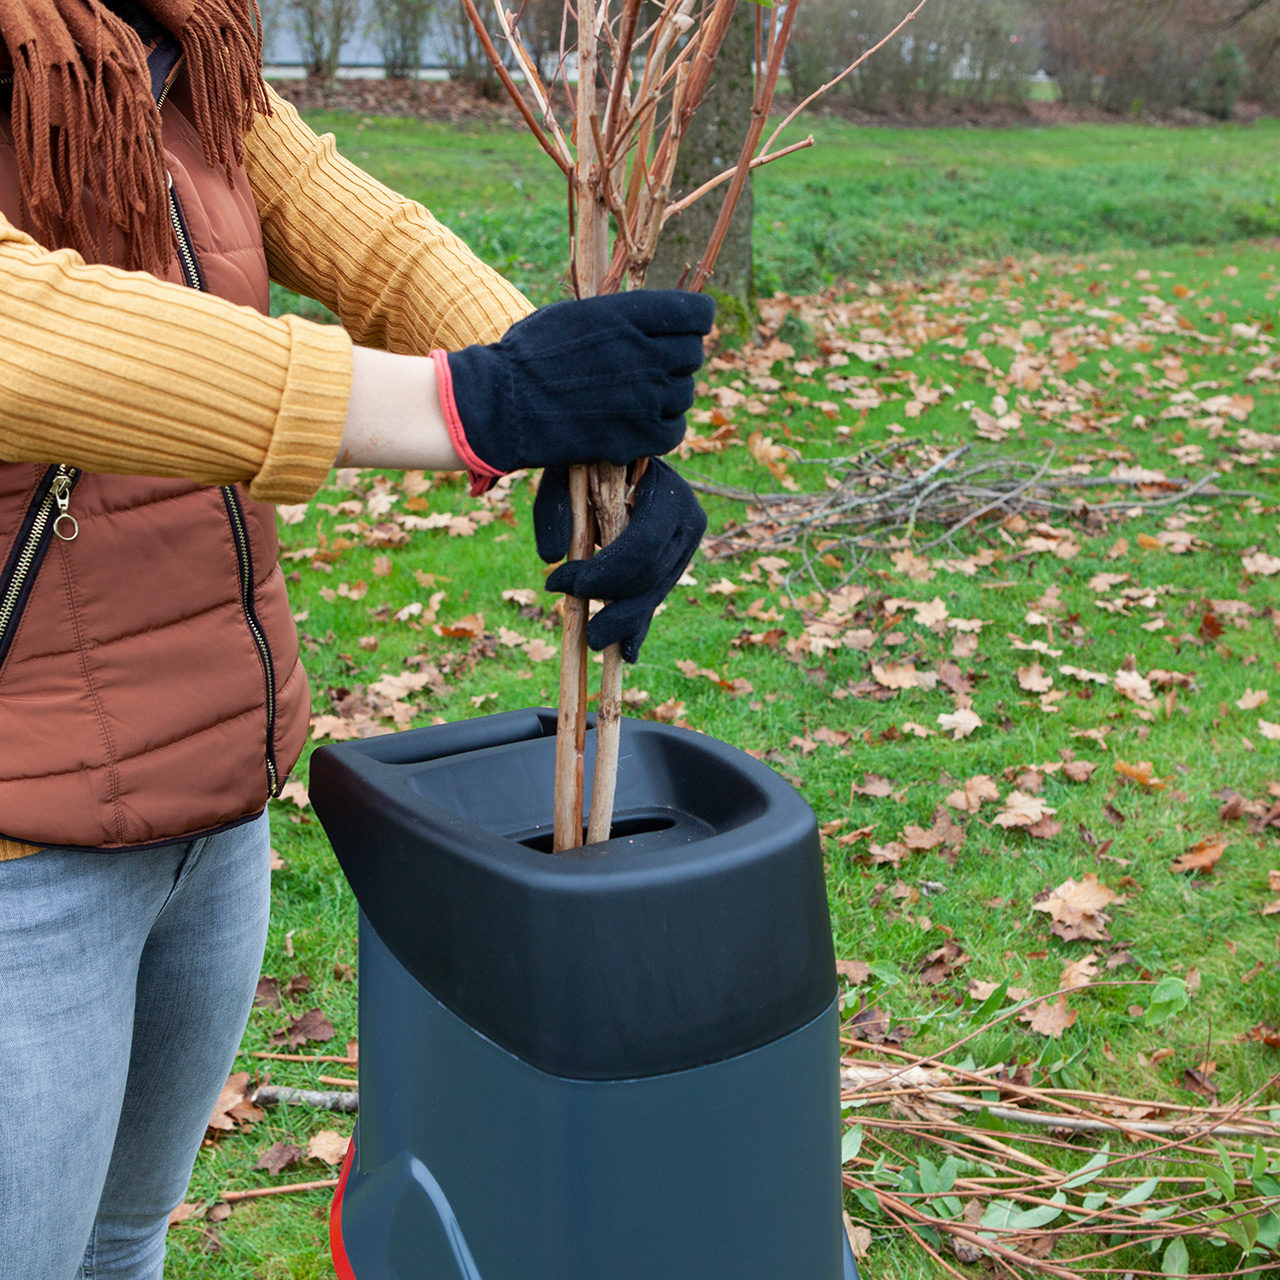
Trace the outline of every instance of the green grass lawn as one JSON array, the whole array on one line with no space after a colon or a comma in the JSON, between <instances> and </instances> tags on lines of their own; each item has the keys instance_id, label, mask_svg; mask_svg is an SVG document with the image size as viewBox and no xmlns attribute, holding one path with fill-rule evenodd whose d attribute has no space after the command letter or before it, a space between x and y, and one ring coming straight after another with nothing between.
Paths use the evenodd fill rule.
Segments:
<instances>
[{"instance_id":1,"label":"green grass lawn","mask_svg":"<svg viewBox=\"0 0 1280 1280\"><path fill-rule=\"evenodd\" d=\"M1036 252L1070 254L1178 244L1213 245L1242 238L1280 234L1280 120L1185 130L1137 125L1085 125L1043 129L860 129L839 120L818 119L793 125L784 142L814 133L816 146L756 172L756 281L759 292L815 290L840 279L881 272L925 274L971 258ZM537 302L563 296L565 191L558 172L529 137L507 128L465 129L397 119L319 114L309 118L315 128L334 131L342 151L397 189L423 201Z\"/></svg>"},{"instance_id":2,"label":"green grass lawn","mask_svg":"<svg viewBox=\"0 0 1280 1280\"><path fill-rule=\"evenodd\" d=\"M757 257L768 284L799 293L846 273L856 284L769 310L794 352L721 356L691 426L703 438L722 426L722 452L689 452L686 476L766 492L779 486L750 446L754 431L783 447L787 482L819 492L835 457L902 440L901 462L958 446L1043 462L1101 484L1065 493L1094 505L1134 493L1112 481L1118 466L1192 479L1214 468L1244 497L1175 503L1131 518L1053 512L1023 521L990 519L929 550L934 527L861 563L835 535L766 558L696 559L628 676L637 714L676 719L762 755L798 783L824 825L836 953L871 969L848 1000L879 1006L919 1052L946 1044L970 980L1053 992L1066 963L1094 954L1102 985L1070 993L1074 1024L1052 1040L1015 1021L967 1046L974 1060L1061 1066L1080 1086L1189 1101L1183 1074L1209 1058L1222 1099L1259 1089L1278 1068L1276 1053L1244 1033L1279 1021L1280 971L1268 873L1280 868L1277 828L1260 825L1280 789L1280 665L1280 577L1265 572L1280 549L1280 370L1275 343L1280 243L1256 238L1280 230L1279 126L1181 132L1123 126L1031 132L818 130L824 145L768 172L758 207ZM558 666L533 641L559 645L549 598L526 605L502 593L539 586L545 570L533 552L526 481L476 505L455 479L416 483L368 472L342 473L281 531L319 717L392 727L391 698L369 688L381 677L430 663L435 688L407 696L415 725L554 701ZM536 297L553 297L560 254L558 189L518 134L461 134L398 122L326 119L348 152L393 185L421 196ZM306 1048L339 1053L356 1032L354 904L309 809L275 803L275 910L265 972L312 979L310 992L254 1014L238 1067L306 1088L346 1069L251 1059L289 1019L318 1006L336 1029L333 1040ZM324 1193L242 1202L224 1222L185 1225L170 1234L173 1277L328 1277ZM199 1159L190 1199L327 1175L315 1159L274 1176L252 1168L262 1150L351 1122L294 1108L212 1143ZM1035 896L1090 873L1119 894L1103 941L1054 937ZM1001 797L971 813L948 809L964 844L912 850L951 794L985 774ZM870 1216L869 1276L905 1280L939 1272ZM1163 976L1190 982L1190 1007L1157 1031L1133 1013ZM1056 810L1040 837L995 821L1015 788ZM1188 848L1215 838L1227 846L1211 874L1171 870ZM881 679L893 661L936 677L894 692ZM743 516L741 503L708 498L712 536ZM1193 1247L1193 1267L1226 1271L1239 1252ZM982 724L958 739L945 726L967 702ZM1119 764L1149 763L1159 788L1125 778ZM948 939L961 949L938 974L923 969ZM1088 781L1070 782L1062 765L1070 758L1096 765ZM888 782L884 798L851 792L872 774ZM739 695L679 664L750 684ZM1116 1258L1117 1272L1151 1265L1142 1254ZM866 591L863 599L830 595L846 580ZM825 650L831 632L864 638ZM1254 809L1233 817L1229 791Z\"/></svg>"}]
</instances>

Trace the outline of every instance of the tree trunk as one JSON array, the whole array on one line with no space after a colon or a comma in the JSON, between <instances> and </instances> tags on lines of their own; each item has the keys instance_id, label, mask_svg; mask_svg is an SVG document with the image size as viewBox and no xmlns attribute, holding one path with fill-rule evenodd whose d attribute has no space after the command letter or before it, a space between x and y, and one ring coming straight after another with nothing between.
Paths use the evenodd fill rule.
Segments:
<instances>
[{"instance_id":1,"label":"tree trunk","mask_svg":"<svg viewBox=\"0 0 1280 1280\"><path fill-rule=\"evenodd\" d=\"M744 4L735 11L718 58L710 88L700 109L695 113L679 153L673 180L673 199L677 199L736 163L750 124L753 89L752 62L754 56L756 4ZM754 330L754 299L752 279L752 191L749 177L706 291L716 297L719 304L717 323L723 333L747 341ZM668 222L646 276L646 287L674 288L685 274L691 274L715 224L725 187L720 188Z\"/></svg>"}]
</instances>

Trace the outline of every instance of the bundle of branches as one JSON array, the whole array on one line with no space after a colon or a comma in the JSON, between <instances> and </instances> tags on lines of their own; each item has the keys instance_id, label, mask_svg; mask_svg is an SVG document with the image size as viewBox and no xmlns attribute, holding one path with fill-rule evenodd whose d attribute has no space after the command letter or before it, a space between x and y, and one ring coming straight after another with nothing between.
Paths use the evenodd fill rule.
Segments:
<instances>
[{"instance_id":1,"label":"bundle of branches","mask_svg":"<svg viewBox=\"0 0 1280 1280\"><path fill-rule=\"evenodd\" d=\"M1194 1104L1105 1094L1075 1087L1063 1062L1038 1075L1026 1065L951 1065L947 1059L989 1029L1048 1004L1047 999L1024 1001L990 1018L984 1016L1007 998L1003 986L971 1014L978 1027L938 1053L920 1056L886 1043L844 1037L843 1046L859 1055L842 1058L842 1101L857 1116L843 1140L844 1181L869 1224L908 1235L936 1261L942 1274L961 1275L942 1252L964 1263L982 1262L1004 1275L1233 1276L1276 1272L1280 1236L1280 1113L1259 1098L1272 1096L1280 1076L1229 1104ZM1228 1249L1221 1260L1201 1257L1193 1271L1189 1246ZM1155 984L1150 1010L1175 1007L1161 1003L1173 983Z\"/></svg>"},{"instance_id":2,"label":"bundle of branches","mask_svg":"<svg viewBox=\"0 0 1280 1280\"><path fill-rule=\"evenodd\" d=\"M723 187L720 209L708 243L684 284L699 291L711 276L750 169L813 143L811 138L777 148L779 136L801 108L846 76L913 19L927 0L920 0L891 33L789 114L761 146L799 0L780 8L755 4L754 102L737 163L676 202L670 196L680 146L705 95L738 0L666 0L658 6L632 0L565 0L559 63L549 88L519 29L519 16L501 0L493 0L498 34L525 83L522 93L474 0L462 2L495 70L541 146L567 179L572 283L578 297L640 287L665 224L695 201ZM554 849L560 851L581 845L587 694L586 601L566 601L558 721ZM605 546L625 529L627 488L638 479L613 466L571 469L575 532L569 555L577 560L591 554L598 539ZM616 645L606 652L598 709L595 777L587 841L607 839L611 825L621 709L621 659ZM576 56L576 92L561 76L572 51ZM566 49L567 32L576 25L577 50ZM574 118L567 128L559 117L566 101Z\"/></svg>"},{"instance_id":3,"label":"bundle of branches","mask_svg":"<svg viewBox=\"0 0 1280 1280\"><path fill-rule=\"evenodd\" d=\"M1209 472L1193 481L1137 475L1093 477L1054 467L1053 449L1041 460L1020 459L995 450L977 455L972 444L947 451L922 441L904 438L840 458L796 462L824 468L826 487L818 492L760 492L693 481L699 491L747 504L747 515L704 544L704 551L710 558L800 546L816 535L829 548L843 542L856 563L887 544L869 540L870 533L912 537L918 525L941 526L940 533L912 549L920 553L951 541L959 532L989 516L1065 514L1097 520L1120 515L1137 514L1194 498L1261 496L1217 487L1218 472ZM1083 495L1099 489L1118 491L1118 495L1093 503Z\"/></svg>"}]
</instances>

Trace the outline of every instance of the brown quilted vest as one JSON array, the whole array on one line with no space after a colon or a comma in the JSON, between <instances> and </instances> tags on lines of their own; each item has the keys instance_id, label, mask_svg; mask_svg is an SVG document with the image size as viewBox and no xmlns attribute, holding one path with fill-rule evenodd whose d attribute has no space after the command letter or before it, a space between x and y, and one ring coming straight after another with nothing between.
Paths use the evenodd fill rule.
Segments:
<instances>
[{"instance_id":1,"label":"brown quilted vest","mask_svg":"<svg viewBox=\"0 0 1280 1280\"><path fill-rule=\"evenodd\" d=\"M185 481L84 473L19 462L0 467L0 837L43 845L129 848L210 832L258 813L295 764L306 736L310 697L279 565L274 507L249 501L241 486L201 487ZM176 45L165 40L150 54L154 91L169 85L162 111L164 146L176 201L171 210L195 259L184 266L176 249L167 277L266 312L270 293L259 218L243 171L230 188L224 173L206 168ZM24 222L6 96L0 111L0 211L19 228ZM56 519L68 479L67 511L79 525L73 541L57 536L73 527ZM195 352L191 376L210 375Z\"/></svg>"}]
</instances>

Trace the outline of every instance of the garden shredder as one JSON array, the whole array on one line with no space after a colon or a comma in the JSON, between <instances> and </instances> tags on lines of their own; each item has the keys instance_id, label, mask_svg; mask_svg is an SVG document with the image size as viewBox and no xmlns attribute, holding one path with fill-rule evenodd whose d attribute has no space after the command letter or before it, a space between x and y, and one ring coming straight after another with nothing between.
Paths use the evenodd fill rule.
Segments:
<instances>
[{"instance_id":1,"label":"garden shredder","mask_svg":"<svg viewBox=\"0 0 1280 1280\"><path fill-rule=\"evenodd\" d=\"M330 1219L334 1260L341 1280L851 1280L857 1273L842 1222L836 978L819 840L812 811L788 782L742 751L687 729L629 719L623 725L614 823L609 840L555 856L550 853L556 712L534 708L325 747L311 761L310 795L359 904L360 1112ZM588 783L594 758L593 730L588 733Z\"/></svg>"}]
</instances>

